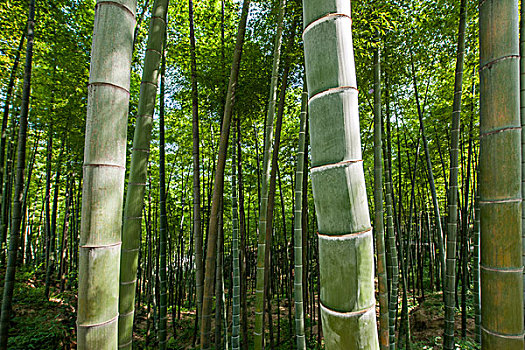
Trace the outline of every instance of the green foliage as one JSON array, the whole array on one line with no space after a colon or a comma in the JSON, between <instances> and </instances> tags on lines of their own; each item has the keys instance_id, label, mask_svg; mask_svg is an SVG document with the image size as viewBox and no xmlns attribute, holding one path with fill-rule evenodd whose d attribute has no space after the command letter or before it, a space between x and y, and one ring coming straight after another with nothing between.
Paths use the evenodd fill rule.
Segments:
<instances>
[{"instance_id":1,"label":"green foliage","mask_svg":"<svg viewBox=\"0 0 525 350\"><path fill-rule=\"evenodd\" d=\"M45 301L44 286L41 281L35 279L35 272L27 269L17 273L17 281L26 281L16 284L13 301L14 307L9 340L9 349L18 350L26 350L35 349L52 350L69 347L75 335L76 325L73 304L77 302L73 292L60 295L54 295L50 301Z\"/></svg>"},{"instance_id":2,"label":"green foliage","mask_svg":"<svg viewBox=\"0 0 525 350\"><path fill-rule=\"evenodd\" d=\"M9 348L14 350L45 349L55 349L62 344L63 346L63 341L68 338L68 334L71 330L54 320L50 320L46 312L41 313L31 317L24 316L22 317L15 317L12 321L16 323L16 328L27 330L24 332L14 332L14 334L9 337Z\"/></svg>"}]
</instances>

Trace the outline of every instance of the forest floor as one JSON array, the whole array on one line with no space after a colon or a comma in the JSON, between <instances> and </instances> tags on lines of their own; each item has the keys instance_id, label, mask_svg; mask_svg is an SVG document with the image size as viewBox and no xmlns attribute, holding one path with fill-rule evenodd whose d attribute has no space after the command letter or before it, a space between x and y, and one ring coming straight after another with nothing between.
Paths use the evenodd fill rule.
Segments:
<instances>
[{"instance_id":1,"label":"forest floor","mask_svg":"<svg viewBox=\"0 0 525 350\"><path fill-rule=\"evenodd\" d=\"M13 299L13 314L10 331L9 348L15 350L46 349L76 349L76 291L66 291L60 294L58 285L51 289L51 297L49 301L45 301L45 291L44 276L27 271L17 272L15 292ZM420 297L414 298L410 294L410 321L412 349L441 349L443 322L444 324L442 297L441 293L426 293L424 300ZM171 310L168 311L168 324L168 349L196 349L192 346L194 329L195 311L182 308L180 312L180 318L173 324ZM157 347L154 334L152 313L148 321L146 306L138 311L134 339L135 349L153 349ZM280 332L277 332L278 315L276 301L273 306L273 316L275 349L292 349L288 313L288 306L285 299L280 306ZM460 339L461 329L461 312L456 312L456 335L457 349L477 349L473 341L474 327L472 302L468 303L467 340ZM323 349L317 345L317 325L315 320L306 319L306 332L310 340L308 349ZM248 333L251 334L253 329L253 315L248 318ZM248 298L248 308L253 309L253 295ZM5 271L1 270L2 279Z\"/></svg>"}]
</instances>

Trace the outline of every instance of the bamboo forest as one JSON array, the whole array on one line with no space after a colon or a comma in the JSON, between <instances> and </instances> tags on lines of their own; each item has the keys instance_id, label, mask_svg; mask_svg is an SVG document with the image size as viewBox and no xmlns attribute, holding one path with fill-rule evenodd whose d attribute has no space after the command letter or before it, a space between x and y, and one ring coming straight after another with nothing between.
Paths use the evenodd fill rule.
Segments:
<instances>
[{"instance_id":1,"label":"bamboo forest","mask_svg":"<svg viewBox=\"0 0 525 350\"><path fill-rule=\"evenodd\" d=\"M308 349L345 350L445 349L524 350L525 236L525 96L525 0L0 0L0 266L0 350L63 349L105 350L128 349L214 349L219 350Z\"/></svg>"}]
</instances>

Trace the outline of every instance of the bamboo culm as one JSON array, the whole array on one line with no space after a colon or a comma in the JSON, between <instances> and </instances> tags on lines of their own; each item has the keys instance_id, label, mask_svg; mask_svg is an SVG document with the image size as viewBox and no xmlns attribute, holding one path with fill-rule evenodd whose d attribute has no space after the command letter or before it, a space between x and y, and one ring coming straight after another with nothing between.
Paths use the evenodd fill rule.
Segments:
<instances>
[{"instance_id":1,"label":"bamboo culm","mask_svg":"<svg viewBox=\"0 0 525 350\"><path fill-rule=\"evenodd\" d=\"M512 350L522 350L524 346L523 327L523 302L522 221L521 156L520 147L521 141L519 67L520 69L518 0L487 0L480 3L479 8L480 61L479 65L480 87L480 143L479 166L479 195L481 238L480 246L481 250L480 272L481 276L481 342L483 350L501 349Z\"/></svg>"},{"instance_id":2,"label":"bamboo culm","mask_svg":"<svg viewBox=\"0 0 525 350\"><path fill-rule=\"evenodd\" d=\"M384 230L383 189L383 174L381 154L382 150L382 125L381 102L381 60L380 49L376 48L374 52L374 153L374 207L375 211L374 222L374 232L376 244L377 268L379 295L380 315L379 338L381 350L388 350L390 338L389 331L389 307L385 249L384 234Z\"/></svg>"},{"instance_id":3,"label":"bamboo culm","mask_svg":"<svg viewBox=\"0 0 525 350\"><path fill-rule=\"evenodd\" d=\"M119 313L118 328L120 349L132 349L132 337L135 306L135 297L139 250L141 241L142 221L142 210L144 203L144 195L146 183L148 158L150 147L151 132L160 70L161 57L165 38L165 34L168 0L156 0L153 5L149 30L147 47L144 59L144 65L142 77L133 143L128 183L124 208L124 213L122 233L122 242L120 266Z\"/></svg>"},{"instance_id":4,"label":"bamboo culm","mask_svg":"<svg viewBox=\"0 0 525 350\"><path fill-rule=\"evenodd\" d=\"M306 341L304 329L303 282L303 265L302 261L303 253L303 248L302 244L303 240L302 217L302 205L304 166L305 142L305 135L307 112L308 94L306 90L306 82L303 86L300 120L300 126L296 164L294 211L294 289L295 311L295 328L296 346L298 350L306 350Z\"/></svg>"},{"instance_id":5,"label":"bamboo culm","mask_svg":"<svg viewBox=\"0 0 525 350\"><path fill-rule=\"evenodd\" d=\"M256 350L262 350L264 347L264 324L265 296L266 292L265 281L265 270L268 268L266 254L266 242L268 199L270 173L271 155L273 140L273 121L275 113L277 101L277 94L279 74L279 66L281 53L283 26L285 8L286 0L279 0L279 14L277 22L277 29L274 41L273 59L268 108L266 119L266 126L264 147L263 154L263 166L261 180L261 191L258 233L257 260L255 311L254 346Z\"/></svg>"},{"instance_id":6,"label":"bamboo culm","mask_svg":"<svg viewBox=\"0 0 525 350\"><path fill-rule=\"evenodd\" d=\"M350 350L365 348L375 350L379 348L376 325L374 275L373 238L369 215L360 141L357 89L352 39L350 1L343 0L329 1L304 0L303 5L305 62L309 97L309 113L312 165L311 172L312 186L318 226L320 289L320 305L326 349L333 350L343 349Z\"/></svg>"},{"instance_id":7,"label":"bamboo culm","mask_svg":"<svg viewBox=\"0 0 525 350\"><path fill-rule=\"evenodd\" d=\"M211 321L212 303L214 284L214 274L216 266L217 241L218 227L218 217L220 206L220 202L223 195L224 185L224 176L226 159L230 129L231 119L235 95L235 89L238 78L245 33L249 10L250 0L244 0L233 57L223 117L223 122L221 131L216 169L214 181L213 193L207 239L207 245L204 282L202 312L202 320L200 336L201 346L202 349L208 349L210 345L210 335Z\"/></svg>"},{"instance_id":8,"label":"bamboo culm","mask_svg":"<svg viewBox=\"0 0 525 350\"><path fill-rule=\"evenodd\" d=\"M79 246L79 267L77 325L77 339L78 349L116 349L118 344L119 286L122 217L121 213L125 180L127 129L133 34L135 24L136 0L128 0L116 2L97 0L95 12L95 19L88 90L88 102L84 156L81 228ZM119 38L118 43L113 40L116 34Z\"/></svg>"},{"instance_id":9,"label":"bamboo culm","mask_svg":"<svg viewBox=\"0 0 525 350\"><path fill-rule=\"evenodd\" d=\"M463 67L465 44L466 10L466 0L461 0L460 7L460 14L457 49L457 57L455 73L454 93L452 117L451 139L450 152L450 168L448 198L448 229L446 249L446 263L444 287L445 299L445 325L443 343L444 350L455 350L454 332L455 316L455 296L456 262L456 248L458 200L458 168L459 140L461 108ZM467 220L464 216L463 220Z\"/></svg>"}]
</instances>

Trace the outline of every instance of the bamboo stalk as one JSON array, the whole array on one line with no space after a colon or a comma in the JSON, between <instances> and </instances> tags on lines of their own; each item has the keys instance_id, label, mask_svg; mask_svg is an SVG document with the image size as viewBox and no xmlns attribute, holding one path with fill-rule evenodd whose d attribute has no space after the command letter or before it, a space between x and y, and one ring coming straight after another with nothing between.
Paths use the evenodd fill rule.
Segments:
<instances>
[{"instance_id":1,"label":"bamboo stalk","mask_svg":"<svg viewBox=\"0 0 525 350\"><path fill-rule=\"evenodd\" d=\"M481 231L481 268L482 350L501 349L522 350L524 346L523 321L523 269L521 241L521 215L522 211L521 178L521 156L520 147L521 135L519 89L519 41L518 0L486 0L480 3L479 31L480 39L480 171L479 184Z\"/></svg>"}]
</instances>

